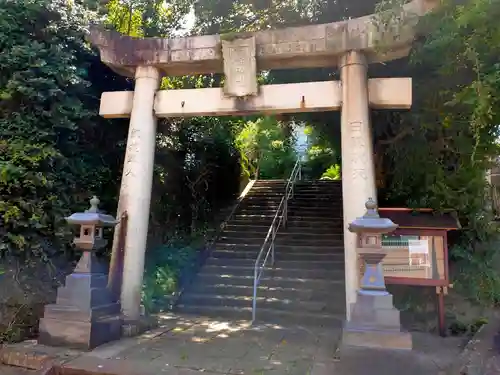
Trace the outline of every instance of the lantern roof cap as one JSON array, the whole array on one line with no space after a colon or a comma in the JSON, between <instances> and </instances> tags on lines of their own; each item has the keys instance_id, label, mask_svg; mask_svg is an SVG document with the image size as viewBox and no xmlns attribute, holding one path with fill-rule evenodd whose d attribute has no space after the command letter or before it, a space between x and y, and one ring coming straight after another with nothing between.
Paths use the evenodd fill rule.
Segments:
<instances>
[{"instance_id":1,"label":"lantern roof cap","mask_svg":"<svg viewBox=\"0 0 500 375\"><path fill-rule=\"evenodd\" d=\"M352 223L350 223L348 228L350 232L359 233L367 232L370 233L378 233L382 234L392 232L399 226L387 218L381 218L378 213L377 206L375 202L371 197L365 204L366 209L366 213L361 217L356 218Z\"/></svg>"},{"instance_id":2,"label":"lantern roof cap","mask_svg":"<svg viewBox=\"0 0 500 375\"><path fill-rule=\"evenodd\" d=\"M117 220L113 216L106 214L102 213L98 208L100 201L95 195L90 200L90 208L83 212L78 213L74 213L70 216L65 219L69 224L80 225L112 226L114 226L117 224Z\"/></svg>"}]
</instances>

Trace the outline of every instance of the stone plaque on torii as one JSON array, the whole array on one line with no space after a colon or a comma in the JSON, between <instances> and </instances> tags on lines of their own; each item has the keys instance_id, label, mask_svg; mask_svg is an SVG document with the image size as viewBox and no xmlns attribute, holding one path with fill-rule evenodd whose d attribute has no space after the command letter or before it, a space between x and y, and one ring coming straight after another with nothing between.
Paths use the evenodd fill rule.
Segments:
<instances>
[{"instance_id":1,"label":"stone plaque on torii","mask_svg":"<svg viewBox=\"0 0 500 375\"><path fill-rule=\"evenodd\" d=\"M223 91L225 96L229 97L244 98L257 95L258 93L256 54L256 47L255 36L245 38L221 41L225 78Z\"/></svg>"}]
</instances>

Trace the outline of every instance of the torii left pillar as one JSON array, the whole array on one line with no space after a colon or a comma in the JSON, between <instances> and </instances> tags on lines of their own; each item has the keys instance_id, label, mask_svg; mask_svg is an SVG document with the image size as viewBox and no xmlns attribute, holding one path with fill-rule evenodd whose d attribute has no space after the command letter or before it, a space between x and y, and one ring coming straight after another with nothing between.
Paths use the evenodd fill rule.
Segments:
<instances>
[{"instance_id":1,"label":"torii left pillar","mask_svg":"<svg viewBox=\"0 0 500 375\"><path fill-rule=\"evenodd\" d=\"M155 96L160 84L161 76L158 69L151 66L137 66L135 74L135 84L127 143L120 192L118 208L118 217L127 212L126 228L119 228L117 232L126 229L126 238L124 252L121 298L122 311L124 319L130 321L140 320L141 314L140 306L149 218L156 139L156 131L157 121L154 111L154 104ZM112 257L116 257L118 252L114 249ZM115 233L115 244L120 233ZM113 263L116 259L111 259Z\"/></svg>"}]
</instances>

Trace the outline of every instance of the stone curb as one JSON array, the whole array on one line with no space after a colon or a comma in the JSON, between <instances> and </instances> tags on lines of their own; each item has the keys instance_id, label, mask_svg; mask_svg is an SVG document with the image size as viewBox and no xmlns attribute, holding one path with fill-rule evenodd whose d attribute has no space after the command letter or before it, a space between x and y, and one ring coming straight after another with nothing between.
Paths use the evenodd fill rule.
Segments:
<instances>
[{"instance_id":1,"label":"stone curb","mask_svg":"<svg viewBox=\"0 0 500 375\"><path fill-rule=\"evenodd\" d=\"M43 352L36 352L30 349L10 348L0 348L0 366L3 365L25 369L32 370L34 375L141 375L141 371L134 362L125 360L104 359L83 355L76 358L71 358L66 361L61 361ZM140 367L146 366L146 363L141 363Z\"/></svg>"},{"instance_id":2,"label":"stone curb","mask_svg":"<svg viewBox=\"0 0 500 375\"><path fill-rule=\"evenodd\" d=\"M29 346L23 347L6 345L0 346L0 366L3 365L25 369L34 371L33 375L142 375L141 368L147 367L147 363L134 363L137 361L111 359L100 356L92 352L76 351L68 351L64 357L57 357L41 349L36 349ZM148 330L141 335L130 337L122 337L121 342L126 342L126 346L133 346L142 340L155 337L171 330L171 326L166 324L162 327L158 327ZM144 323L149 320L143 320ZM145 328L146 325L140 328Z\"/></svg>"},{"instance_id":3,"label":"stone curb","mask_svg":"<svg viewBox=\"0 0 500 375\"><path fill-rule=\"evenodd\" d=\"M13 349L4 346L0 348L0 364L27 369L41 371L48 366L48 364L54 362L54 358L45 353L31 350Z\"/></svg>"},{"instance_id":4,"label":"stone curb","mask_svg":"<svg viewBox=\"0 0 500 375\"><path fill-rule=\"evenodd\" d=\"M499 372L492 372L490 373L488 368L491 361L500 357L500 348L495 348L495 337L500 336L500 318L493 318L490 322L482 326L467 344L459 356L456 362L446 371L446 375L489 375Z\"/></svg>"}]
</instances>

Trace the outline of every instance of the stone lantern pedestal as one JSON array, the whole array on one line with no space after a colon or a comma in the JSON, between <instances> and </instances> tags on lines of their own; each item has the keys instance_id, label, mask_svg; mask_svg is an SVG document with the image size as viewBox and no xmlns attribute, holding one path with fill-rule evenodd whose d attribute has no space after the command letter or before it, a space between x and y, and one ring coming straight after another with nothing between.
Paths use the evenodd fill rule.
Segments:
<instances>
[{"instance_id":1,"label":"stone lantern pedestal","mask_svg":"<svg viewBox=\"0 0 500 375\"><path fill-rule=\"evenodd\" d=\"M45 306L44 316L40 321L38 343L52 346L65 346L70 348L88 350L110 341L119 339L121 335L121 308L119 302L114 301L110 292L107 288L107 275L96 258L95 251L104 247L107 241L102 238L103 226L116 226L116 220L111 216L100 213L98 209L99 200L95 197L90 201L91 208L83 213L76 213L67 218L68 223L80 226L80 236L74 239L74 243L83 253L73 273L66 277L66 285L58 289L56 303Z\"/></svg>"},{"instance_id":2,"label":"stone lantern pedestal","mask_svg":"<svg viewBox=\"0 0 500 375\"><path fill-rule=\"evenodd\" d=\"M393 296L386 290L382 265L382 261L388 252L381 246L382 235L393 231L398 227L391 220L380 218L377 211L375 202L371 199L366 204L367 211L364 216L353 221L349 226L349 230L358 234L358 246L357 251L365 266L365 270L357 296L357 301L351 307L351 319L345 323L342 342L343 346L367 347L385 349L412 349L412 339L410 333L401 331L400 312L393 306Z\"/></svg>"}]
</instances>

